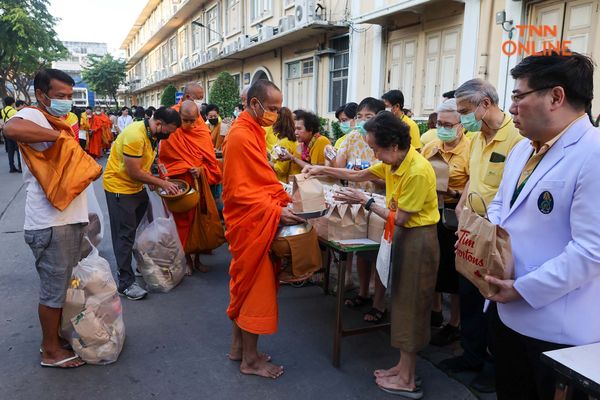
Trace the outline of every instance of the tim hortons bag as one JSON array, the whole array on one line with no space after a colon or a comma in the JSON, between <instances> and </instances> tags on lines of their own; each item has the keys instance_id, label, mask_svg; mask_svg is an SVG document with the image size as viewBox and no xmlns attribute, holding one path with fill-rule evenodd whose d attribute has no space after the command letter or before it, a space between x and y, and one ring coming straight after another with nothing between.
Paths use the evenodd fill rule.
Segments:
<instances>
[{"instance_id":1,"label":"tim hortons bag","mask_svg":"<svg viewBox=\"0 0 600 400\"><path fill-rule=\"evenodd\" d=\"M472 192L469 196L469 208L463 210L459 222L457 235L458 239L456 246L456 270L476 286L484 297L492 296L498 292L499 288L485 281L485 275L490 275L500 279L511 279L513 272L512 251L509 233L501 227L490 222L487 217L483 217L474 212L471 203Z\"/></svg>"},{"instance_id":2,"label":"tim hortons bag","mask_svg":"<svg viewBox=\"0 0 600 400\"><path fill-rule=\"evenodd\" d=\"M326 209L323 186L319 180L314 178L306 178L302 173L291 177L293 185L292 194L293 208L294 212L307 212L320 211Z\"/></svg>"}]
</instances>

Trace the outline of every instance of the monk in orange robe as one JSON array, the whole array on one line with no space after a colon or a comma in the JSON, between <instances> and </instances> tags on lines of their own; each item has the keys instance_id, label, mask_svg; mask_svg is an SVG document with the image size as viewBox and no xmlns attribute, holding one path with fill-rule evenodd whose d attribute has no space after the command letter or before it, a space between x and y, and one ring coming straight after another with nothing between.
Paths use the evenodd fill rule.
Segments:
<instances>
[{"instance_id":1,"label":"monk in orange robe","mask_svg":"<svg viewBox=\"0 0 600 400\"><path fill-rule=\"evenodd\" d=\"M103 108L100 116L102 120L102 150L110 149L112 142L114 139L112 133L112 122L107 114Z\"/></svg>"},{"instance_id":2,"label":"monk in orange robe","mask_svg":"<svg viewBox=\"0 0 600 400\"><path fill-rule=\"evenodd\" d=\"M90 127L89 130L89 142L88 151L90 155L96 159L100 158L102 155L102 142L104 122L101 116L101 112L100 107L95 107L94 112L91 118L88 122Z\"/></svg>"},{"instance_id":3,"label":"monk in orange robe","mask_svg":"<svg viewBox=\"0 0 600 400\"><path fill-rule=\"evenodd\" d=\"M247 110L241 113L224 142L224 188L223 195L224 209L223 214L227 228L225 236L229 243L232 260L230 266L230 302L227 313L233 324L233 337L229 359L241 361L240 371L245 374L252 374L270 378L278 378L283 372L283 367L271 363L269 357L257 351L258 335L275 333L277 329L278 309L276 296L278 283L276 269L269 255L269 250L279 225L295 224L305 222L286 207L290 199L267 161L265 134L262 126L272 126L282 105L282 94L274 84L265 80L259 80L249 89Z\"/></svg>"},{"instance_id":4,"label":"monk in orange robe","mask_svg":"<svg viewBox=\"0 0 600 400\"><path fill-rule=\"evenodd\" d=\"M201 118L196 104L192 101L187 100L173 107L180 108L180 114L182 121L182 126L169 136L167 140L161 141L159 148L159 163L165 167L166 172L165 176L184 180L193 187L194 183L194 178L199 179L199 168L204 168L210 186L221 182L222 177L211 141L210 131ZM197 209L195 208L184 213L173 213L181 243L185 247L191 226ZM196 254L193 263L190 255L186 255L191 274L192 267L204 272L208 271L200 262L198 253Z\"/></svg>"}]
</instances>

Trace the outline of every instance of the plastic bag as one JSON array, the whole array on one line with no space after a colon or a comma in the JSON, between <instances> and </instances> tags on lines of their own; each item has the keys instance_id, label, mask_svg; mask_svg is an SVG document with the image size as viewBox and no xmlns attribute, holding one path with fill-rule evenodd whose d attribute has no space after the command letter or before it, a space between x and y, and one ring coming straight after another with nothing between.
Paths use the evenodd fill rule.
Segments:
<instances>
[{"instance_id":1,"label":"plastic bag","mask_svg":"<svg viewBox=\"0 0 600 400\"><path fill-rule=\"evenodd\" d=\"M173 217L163 204L159 196L155 192L150 192L148 212L138 228L133 254L137 263L138 269L141 273L149 291L168 292L180 283L184 276L187 269L185 254L179 238L175 222Z\"/></svg>"},{"instance_id":2,"label":"plastic bag","mask_svg":"<svg viewBox=\"0 0 600 400\"><path fill-rule=\"evenodd\" d=\"M383 286L387 288L388 286L390 275L389 273L392 259L392 246L394 233L396 212L390 210L386 223L383 235L381 239L380 247L378 252L376 264L376 268Z\"/></svg>"},{"instance_id":3,"label":"plastic bag","mask_svg":"<svg viewBox=\"0 0 600 400\"><path fill-rule=\"evenodd\" d=\"M68 340L76 354L87 363L105 365L116 361L123 347L125 339L125 328L123 320L121 302L117 292L117 288L108 262L100 256L96 248L90 245L92 250L88 256L80 261L73 271L70 287L67 291L67 295L62 314L61 329L61 336Z\"/></svg>"},{"instance_id":4,"label":"plastic bag","mask_svg":"<svg viewBox=\"0 0 600 400\"><path fill-rule=\"evenodd\" d=\"M93 184L91 184L85 189L88 205L88 214L89 222L86 228L85 234L89 239L92 245L96 247L100 244L103 238L105 225L104 220L104 216L101 209L94 190Z\"/></svg>"}]
</instances>

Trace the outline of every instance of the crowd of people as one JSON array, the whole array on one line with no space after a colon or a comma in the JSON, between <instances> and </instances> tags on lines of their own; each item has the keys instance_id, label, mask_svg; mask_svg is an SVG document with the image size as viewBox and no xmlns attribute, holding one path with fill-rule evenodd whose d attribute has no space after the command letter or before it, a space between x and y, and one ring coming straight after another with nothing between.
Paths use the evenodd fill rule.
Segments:
<instances>
[{"instance_id":1,"label":"crowd of people","mask_svg":"<svg viewBox=\"0 0 600 400\"><path fill-rule=\"evenodd\" d=\"M201 176L206 176L215 200L220 203L231 257L228 316L232 322L231 359L241 361L240 372L277 379L285 370L258 349L258 336L277 332L277 273L269 249L279 226L306 222L287 207L291 200L284 187L292 175L336 180L344 189L335 193L335 201L359 205L394 225L389 298L370 257L357 256L358 293L346 299L346 307L366 309L364 320L375 323L391 318L391 345L401 353L396 366L373 371L376 383L385 392L409 398L423 397L421 380L415 373L417 354L429 344L444 346L460 339L463 354L442 361L440 367L449 372L478 371L470 386L481 392L496 391L499 399L548 399L553 397L554 377L540 362L541 352L600 341L600 316L595 310L595 295L600 289L600 235L595 228L600 220L592 199L600 185L594 166L600 152L600 136L590 117L594 63L583 54L527 56L510 72L516 82L509 111L501 110L496 89L488 81L472 78L446 94L428 121L429 130L423 135L405 110L403 92L395 90L340 106L335 115L343 136L334 141L324 133L319 117L314 112L284 108L282 92L272 82L261 80L241 92L241 102L232 116L221 116L218 105L204 105L204 89L194 82L186 85L182 100L173 107L122 109L113 120L99 107L69 116L73 80L60 70L41 70L34 83L38 106L13 113L3 128L7 139L42 149L50 147L59 134L47 122L46 114L64 118L90 157L100 158L103 150L110 150L103 178L118 274L118 292L132 301L144 298L148 294L136 281L131 258L137 229L149 203L145 185L174 195L178 189L171 179L181 179L192 185ZM41 281L39 314L43 333L42 360L47 366L76 367L83 364L56 334L70 272L77 260L87 216L85 192L78 195L63 212L51 206L42 188L25 166L24 178L28 185L24 238L33 251ZM503 280L489 275L484 279L500 290L486 299L475 285L457 272L455 262L456 225L467 208L506 229L512 240L512 277ZM184 249L197 211L173 214ZM437 191L433 158L441 159L447 165L448 181L445 191ZM190 269L206 270L197 252L186 254ZM444 324L442 295L450 295L450 318ZM374 202L375 193L385 196L385 205Z\"/></svg>"}]
</instances>

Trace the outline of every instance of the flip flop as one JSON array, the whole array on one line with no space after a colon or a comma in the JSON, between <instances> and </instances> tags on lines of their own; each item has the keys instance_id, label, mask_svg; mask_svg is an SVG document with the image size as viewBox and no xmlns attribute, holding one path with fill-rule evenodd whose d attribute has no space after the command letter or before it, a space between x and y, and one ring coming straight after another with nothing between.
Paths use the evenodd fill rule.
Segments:
<instances>
[{"instance_id":1,"label":"flip flop","mask_svg":"<svg viewBox=\"0 0 600 400\"><path fill-rule=\"evenodd\" d=\"M46 363L42 361L40 364L42 367L57 368L76 368L85 365L85 362L82 361L82 364L76 366L68 367L62 367L62 365L68 362L75 360L79 358L80 357L76 355L74 356L65 358L65 359L58 361L54 363Z\"/></svg>"},{"instance_id":2,"label":"flip flop","mask_svg":"<svg viewBox=\"0 0 600 400\"><path fill-rule=\"evenodd\" d=\"M385 392L391 394L407 398L414 399L421 399L424 395L423 390L417 387L415 390L401 389L387 388L380 385L378 385L379 388Z\"/></svg>"},{"instance_id":3,"label":"flip flop","mask_svg":"<svg viewBox=\"0 0 600 400\"><path fill-rule=\"evenodd\" d=\"M415 376L415 384L418 388L422 386L422 378L420 376L416 375ZM374 378L377 379L378 377L374 372Z\"/></svg>"}]
</instances>

